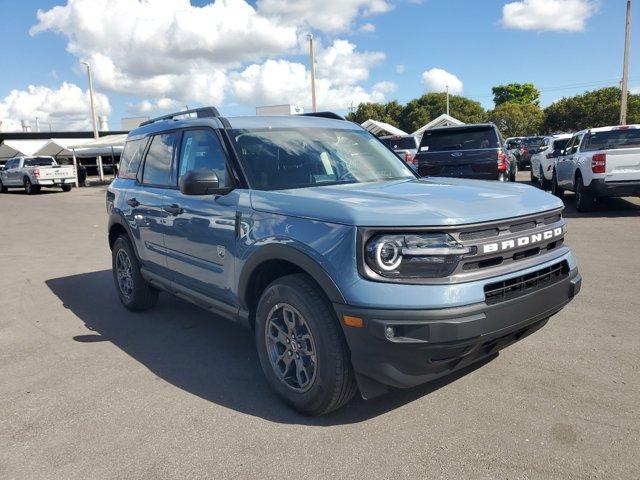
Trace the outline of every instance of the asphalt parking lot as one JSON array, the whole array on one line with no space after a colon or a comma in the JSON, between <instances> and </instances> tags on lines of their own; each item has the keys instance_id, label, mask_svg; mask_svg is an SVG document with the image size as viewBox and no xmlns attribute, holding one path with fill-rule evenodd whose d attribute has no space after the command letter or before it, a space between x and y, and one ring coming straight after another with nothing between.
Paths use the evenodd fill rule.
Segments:
<instances>
[{"instance_id":1,"label":"asphalt parking lot","mask_svg":"<svg viewBox=\"0 0 640 480\"><path fill-rule=\"evenodd\" d=\"M321 418L302 417L280 403L263 379L249 332L166 294L152 312L134 315L120 307L113 287L105 227L104 186L30 196L17 191L0 197L0 479L187 478L416 478L531 479L638 478L640 457L640 199L609 199L588 215L579 214L567 198L568 240L578 259L584 281L582 294L545 327L479 367L432 385L396 392L369 402L358 399L342 410Z\"/></svg>"}]
</instances>

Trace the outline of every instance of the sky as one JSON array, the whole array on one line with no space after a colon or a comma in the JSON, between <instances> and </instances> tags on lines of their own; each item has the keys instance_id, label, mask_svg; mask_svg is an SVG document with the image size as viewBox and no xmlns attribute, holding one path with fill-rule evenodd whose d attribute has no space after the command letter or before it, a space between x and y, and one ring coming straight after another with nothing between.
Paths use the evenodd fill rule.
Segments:
<instances>
[{"instance_id":1,"label":"sky","mask_svg":"<svg viewBox=\"0 0 640 480\"><path fill-rule=\"evenodd\" d=\"M90 128L89 100L86 67L80 63L87 60L92 66L98 115L107 115L111 130L120 129L122 117L155 115L188 107L216 105L224 116L253 114L257 105L298 104L311 109L308 33L315 37L318 108L343 113L363 102L397 100L404 103L426 92L450 90L480 102L487 110L493 106L491 86L514 82L533 82L541 91L542 107L563 97L606 86L617 85L621 78L626 0L214 0L0 0L0 16L3 20L2 74L0 80L0 131L20 130L20 120L28 120L34 129L36 116L42 129L65 130ZM630 90L640 91L640 4L633 7L631 45Z\"/></svg>"}]
</instances>

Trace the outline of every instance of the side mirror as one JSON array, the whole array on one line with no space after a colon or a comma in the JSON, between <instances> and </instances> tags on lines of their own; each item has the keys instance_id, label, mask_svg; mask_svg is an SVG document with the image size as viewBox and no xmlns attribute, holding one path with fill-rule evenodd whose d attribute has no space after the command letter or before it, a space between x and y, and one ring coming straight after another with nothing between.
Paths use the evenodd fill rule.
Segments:
<instances>
[{"instance_id":1,"label":"side mirror","mask_svg":"<svg viewBox=\"0 0 640 480\"><path fill-rule=\"evenodd\" d=\"M229 192L230 188L220 188L218 176L214 170L208 169L190 170L182 176L179 181L179 190L185 195L223 195Z\"/></svg>"}]
</instances>

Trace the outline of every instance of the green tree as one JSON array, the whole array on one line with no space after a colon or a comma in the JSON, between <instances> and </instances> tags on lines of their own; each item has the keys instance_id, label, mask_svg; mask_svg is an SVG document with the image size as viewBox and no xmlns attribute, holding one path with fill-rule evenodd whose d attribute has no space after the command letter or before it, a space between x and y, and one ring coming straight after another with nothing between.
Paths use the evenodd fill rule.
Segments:
<instances>
[{"instance_id":1,"label":"green tree","mask_svg":"<svg viewBox=\"0 0 640 480\"><path fill-rule=\"evenodd\" d=\"M446 93L429 93L407 103L402 112L400 119L400 128L407 132L413 132L437 117L446 112ZM461 96L452 95L450 98L450 115L466 123L476 123L486 121L486 112L480 104L480 103Z\"/></svg>"},{"instance_id":2,"label":"green tree","mask_svg":"<svg viewBox=\"0 0 640 480\"><path fill-rule=\"evenodd\" d=\"M346 119L357 123L362 123L369 119L385 122L397 127L399 126L403 107L395 100L384 104L382 103L363 103L359 104L355 112L351 112L347 114Z\"/></svg>"},{"instance_id":3,"label":"green tree","mask_svg":"<svg viewBox=\"0 0 640 480\"><path fill-rule=\"evenodd\" d=\"M538 105L532 104L522 104L507 102L497 106L493 111L489 112L489 118L499 129L504 137L528 136L538 134L544 124L545 116L543 112Z\"/></svg>"},{"instance_id":4,"label":"green tree","mask_svg":"<svg viewBox=\"0 0 640 480\"><path fill-rule=\"evenodd\" d=\"M512 83L505 85L499 85L492 88L494 102L496 107L504 103L531 104L538 105L540 93L533 83Z\"/></svg>"},{"instance_id":5,"label":"green tree","mask_svg":"<svg viewBox=\"0 0 640 480\"><path fill-rule=\"evenodd\" d=\"M620 88L612 87L607 87L572 97L562 99L552 104L545 109L546 120L544 126L545 131L552 133L561 131L566 132L578 131L584 129L618 124L620 112L621 92ZM628 96L628 105L627 122L631 124L640 123L640 95L632 94Z\"/></svg>"}]
</instances>

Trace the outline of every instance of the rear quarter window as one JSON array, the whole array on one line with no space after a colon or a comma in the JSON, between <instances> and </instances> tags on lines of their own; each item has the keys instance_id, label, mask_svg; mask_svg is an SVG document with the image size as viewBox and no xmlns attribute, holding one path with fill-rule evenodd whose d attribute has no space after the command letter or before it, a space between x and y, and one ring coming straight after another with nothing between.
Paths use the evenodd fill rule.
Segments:
<instances>
[{"instance_id":1,"label":"rear quarter window","mask_svg":"<svg viewBox=\"0 0 640 480\"><path fill-rule=\"evenodd\" d=\"M135 179L138 172L146 144L148 139L143 137L142 139L132 140L126 142L121 156L119 174L121 178Z\"/></svg>"},{"instance_id":2,"label":"rear quarter window","mask_svg":"<svg viewBox=\"0 0 640 480\"><path fill-rule=\"evenodd\" d=\"M640 129L636 128L629 128L627 129L621 129L597 132L592 132L586 135L583 144L582 151L611 150L615 149L634 148L640 147Z\"/></svg>"}]
</instances>

